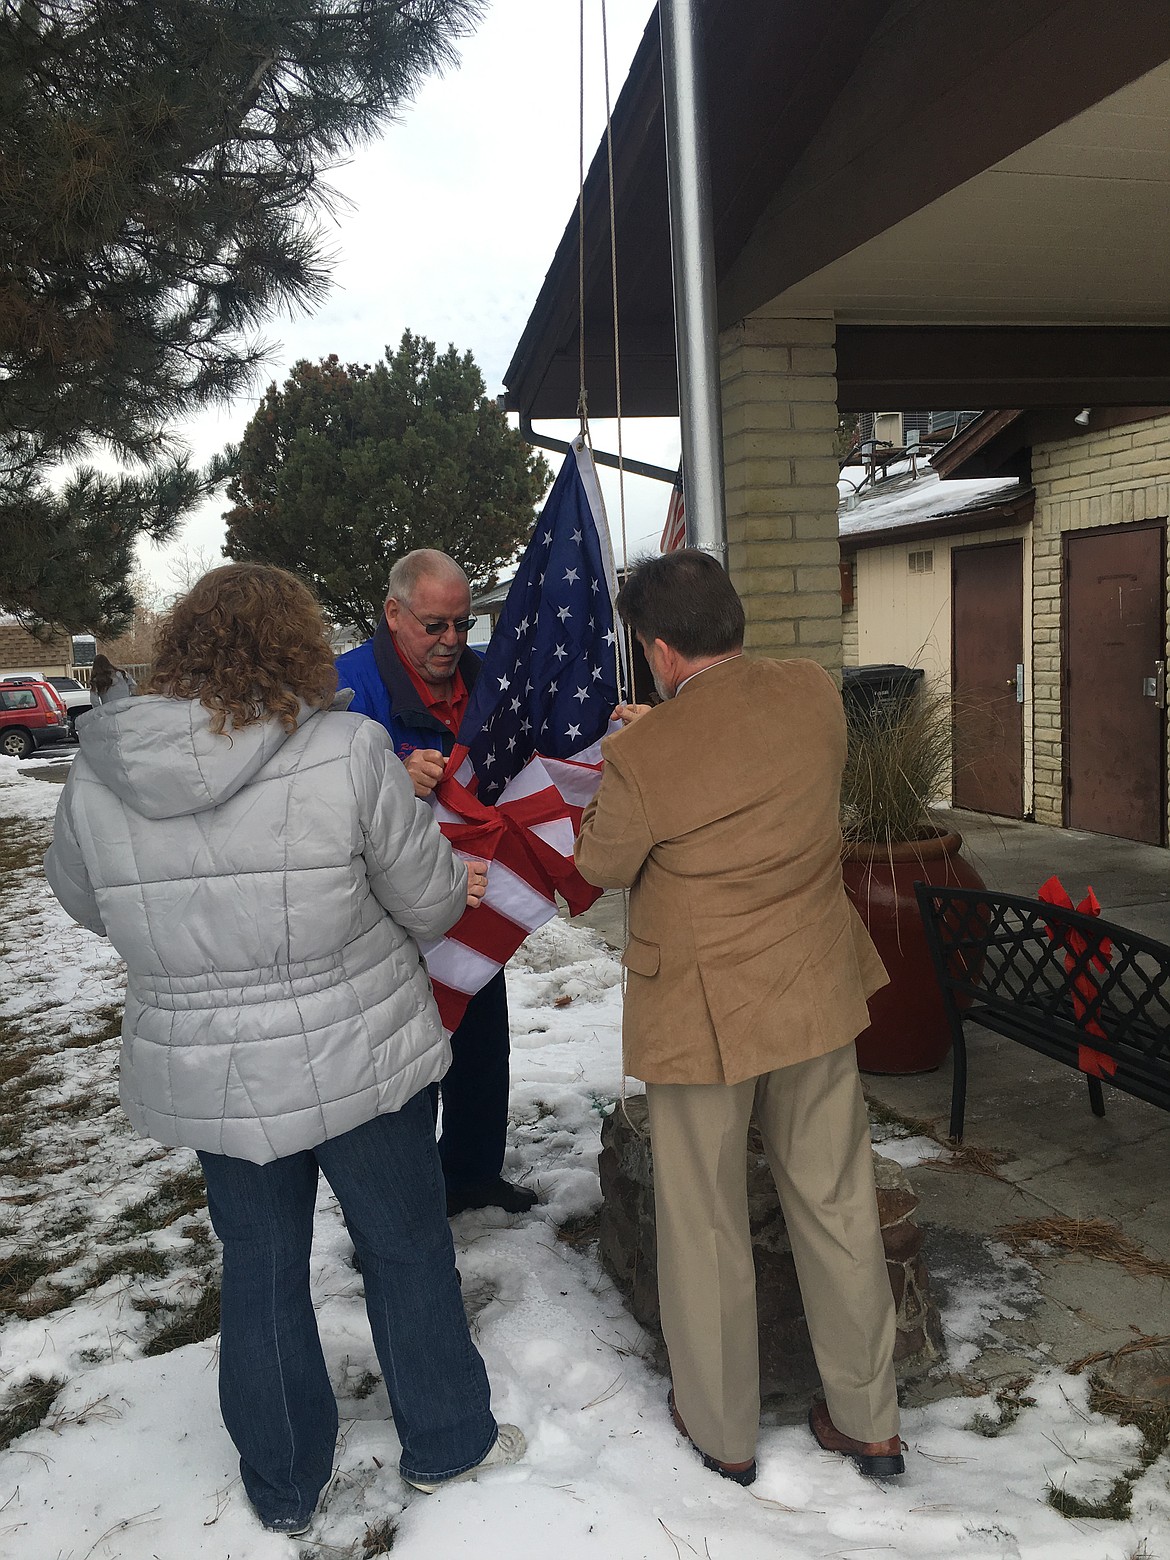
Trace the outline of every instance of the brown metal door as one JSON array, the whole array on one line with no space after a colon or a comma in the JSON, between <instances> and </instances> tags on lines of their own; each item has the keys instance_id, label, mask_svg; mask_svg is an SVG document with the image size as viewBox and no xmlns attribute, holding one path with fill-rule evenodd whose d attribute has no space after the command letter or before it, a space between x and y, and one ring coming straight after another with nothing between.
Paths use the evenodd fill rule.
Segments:
<instances>
[{"instance_id":1,"label":"brown metal door","mask_svg":"<svg viewBox=\"0 0 1170 1560\"><path fill-rule=\"evenodd\" d=\"M1021 541L956 549L952 552L952 671L954 746L953 795L957 807L1019 818L1023 810L1023 602L1022 545Z\"/></svg>"},{"instance_id":2,"label":"brown metal door","mask_svg":"<svg viewBox=\"0 0 1170 1560\"><path fill-rule=\"evenodd\" d=\"M1158 844L1164 839L1164 683L1165 677L1164 524L1154 523L1065 536L1063 666L1065 817L1071 827Z\"/></svg>"}]
</instances>

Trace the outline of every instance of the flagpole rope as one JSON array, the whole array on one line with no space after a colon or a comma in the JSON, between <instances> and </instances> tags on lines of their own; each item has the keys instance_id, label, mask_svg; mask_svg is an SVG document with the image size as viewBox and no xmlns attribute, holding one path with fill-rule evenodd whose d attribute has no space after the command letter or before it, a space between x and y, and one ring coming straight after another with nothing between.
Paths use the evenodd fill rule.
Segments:
<instances>
[{"instance_id":1,"label":"flagpole rope","mask_svg":"<svg viewBox=\"0 0 1170 1560\"><path fill-rule=\"evenodd\" d=\"M584 264L584 194L585 172L585 0L580 0L579 7L579 182L578 205L578 284L579 306L579 394L577 410L580 422L580 436L588 438L586 375Z\"/></svg>"},{"instance_id":2,"label":"flagpole rope","mask_svg":"<svg viewBox=\"0 0 1170 1560\"><path fill-rule=\"evenodd\" d=\"M620 519L623 573L628 574L629 562L625 497L622 392L616 228L616 209L606 0L600 0L605 101L613 329L616 427ZM623 946L629 941L629 891L623 890ZM621 648L615 645L619 699L625 703ZM634 1127L628 1115L626 1081L623 1057L620 1103L627 1124ZM627 663L632 678L633 668L633 640L629 626L623 623L627 652ZM623 963L621 985L624 1004L628 973Z\"/></svg>"},{"instance_id":3,"label":"flagpole rope","mask_svg":"<svg viewBox=\"0 0 1170 1560\"><path fill-rule=\"evenodd\" d=\"M605 101L614 347L619 499L623 573L629 567L625 496L620 344L612 124L606 0L601 0L602 51ZM587 411L585 321L584 213L585 148L585 0L579 0L579 153L578 242L579 437L592 449ZM619 703L626 702L627 695L620 642L615 639L616 683ZM629 939L629 893L623 890L623 946ZM629 667L632 677L634 644L628 626L623 623ZM623 1059L620 1099L622 1111L632 1128L626 1105L626 1082ZM627 972L623 964L621 972L621 988L624 1002Z\"/></svg>"},{"instance_id":4,"label":"flagpole rope","mask_svg":"<svg viewBox=\"0 0 1170 1560\"><path fill-rule=\"evenodd\" d=\"M614 357L616 427L618 466L619 504L623 572L628 573L629 564L624 476L624 457L618 274L616 235L616 209L606 0L601 0L602 51L606 117L606 142L607 152ZM633 663L633 642L629 627L622 624L626 639L627 663L632 677ZM620 650L615 647L618 689L623 701L625 697Z\"/></svg>"}]
</instances>

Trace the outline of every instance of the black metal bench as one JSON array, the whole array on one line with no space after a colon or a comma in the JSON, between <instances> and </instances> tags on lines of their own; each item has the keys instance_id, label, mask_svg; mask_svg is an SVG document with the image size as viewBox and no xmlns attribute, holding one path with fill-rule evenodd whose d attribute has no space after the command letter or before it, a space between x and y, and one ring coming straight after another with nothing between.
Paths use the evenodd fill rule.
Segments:
<instances>
[{"instance_id":1,"label":"black metal bench","mask_svg":"<svg viewBox=\"0 0 1170 1560\"><path fill-rule=\"evenodd\" d=\"M1085 1073L1093 1114L1104 1116L1103 1083L1170 1110L1170 947L1107 921L1021 896L919 884L915 888L953 1039L954 1061L950 1134L958 1142L963 1134L967 1074L964 1022L973 1022Z\"/></svg>"}]
</instances>

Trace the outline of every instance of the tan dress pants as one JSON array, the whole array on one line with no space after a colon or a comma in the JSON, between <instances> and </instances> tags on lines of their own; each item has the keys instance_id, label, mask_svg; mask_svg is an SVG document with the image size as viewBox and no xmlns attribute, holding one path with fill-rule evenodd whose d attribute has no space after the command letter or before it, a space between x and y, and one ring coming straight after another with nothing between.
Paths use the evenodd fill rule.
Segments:
<instances>
[{"instance_id":1,"label":"tan dress pants","mask_svg":"<svg viewBox=\"0 0 1170 1560\"><path fill-rule=\"evenodd\" d=\"M852 1043L830 1053L733 1085L648 1084L646 1089L654 1166L660 1307L677 1408L696 1446L721 1461L741 1462L754 1456L760 1413L757 1314L746 1188L746 1141L753 1105L785 1217L818 1370L833 1423L843 1433L861 1441L883 1441L898 1433L899 1421L892 1358L896 1320L878 1220L869 1131Z\"/></svg>"}]
</instances>

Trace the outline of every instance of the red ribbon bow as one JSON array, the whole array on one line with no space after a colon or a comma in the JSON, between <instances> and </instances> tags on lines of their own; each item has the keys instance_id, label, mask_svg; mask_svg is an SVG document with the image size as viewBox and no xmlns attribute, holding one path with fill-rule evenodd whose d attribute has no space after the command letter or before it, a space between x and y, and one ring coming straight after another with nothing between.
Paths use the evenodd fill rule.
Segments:
<instances>
[{"instance_id":1,"label":"red ribbon bow","mask_svg":"<svg viewBox=\"0 0 1170 1560\"><path fill-rule=\"evenodd\" d=\"M1050 939L1065 949L1065 972L1070 973L1081 963L1080 971L1075 978L1072 996L1077 1021L1085 1020L1088 1012L1099 1011L1100 990L1089 970L1093 967L1103 972L1109 968L1112 952L1111 940L1105 936L1098 940L1087 963L1083 958L1090 942L1083 934L1071 928L1058 930L1050 924L1045 924ZM1056 876L1052 876L1039 889L1038 898L1043 902L1086 915L1099 916L1101 907L1091 886L1080 904L1074 907L1070 897ZM1081 1071L1099 1078L1109 1078L1116 1074L1116 1061L1104 1053L1083 1044L1078 1047L1078 1066ZM1106 1033L1093 1016L1084 1021L1084 1029L1093 1036L1106 1039Z\"/></svg>"},{"instance_id":2,"label":"red ribbon bow","mask_svg":"<svg viewBox=\"0 0 1170 1560\"><path fill-rule=\"evenodd\" d=\"M579 829L583 809L566 803L552 786L516 800L488 805L454 777L467 749L457 747L436 790L437 799L461 817L461 823L444 822L441 830L455 848L467 855L492 861L498 859L532 883L541 883L563 895L573 916L587 909L601 893L577 874L571 855L566 857L544 842L533 830L541 824L567 818L575 834Z\"/></svg>"}]
</instances>

